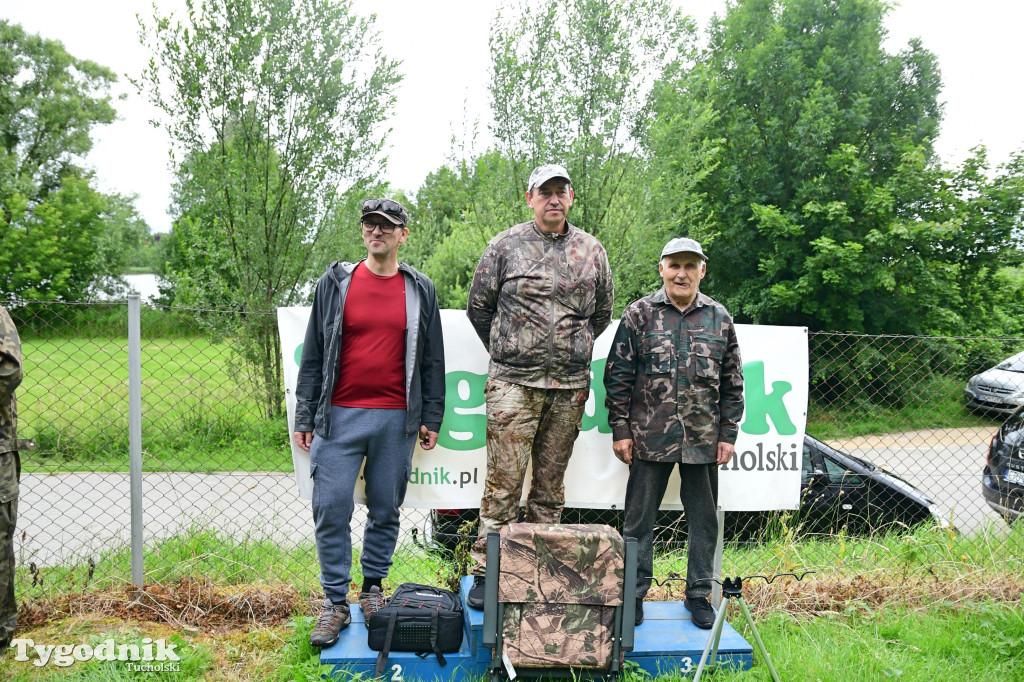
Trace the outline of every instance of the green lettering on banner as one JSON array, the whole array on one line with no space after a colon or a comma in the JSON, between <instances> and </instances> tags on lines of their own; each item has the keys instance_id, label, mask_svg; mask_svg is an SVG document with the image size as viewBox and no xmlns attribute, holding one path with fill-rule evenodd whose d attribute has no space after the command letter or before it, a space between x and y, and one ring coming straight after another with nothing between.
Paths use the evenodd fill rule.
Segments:
<instances>
[{"instance_id":1,"label":"green lettering on banner","mask_svg":"<svg viewBox=\"0 0 1024 682\"><path fill-rule=\"evenodd\" d=\"M783 381L772 382L772 393L766 393L764 361L754 361L743 364L746 415L740 429L744 432L753 435L762 435L769 432L768 417L772 420L779 435L792 435L797 433L797 429L790 419L782 398L793 388L791 383Z\"/></svg>"},{"instance_id":2,"label":"green lettering on banner","mask_svg":"<svg viewBox=\"0 0 1024 682\"><path fill-rule=\"evenodd\" d=\"M588 431L596 427L600 433L612 433L608 421L608 411L605 405L605 399L606 395L603 380L607 358L602 358L592 362L591 368L592 372L591 388L593 392L595 401L595 410L593 415L584 412L581 430Z\"/></svg>"},{"instance_id":3,"label":"green lettering on banner","mask_svg":"<svg viewBox=\"0 0 1024 682\"><path fill-rule=\"evenodd\" d=\"M478 408L485 404L484 389L487 376L465 371L456 371L445 374L446 394L443 422L438 441L439 446L452 450L466 451L486 447L486 414L459 414L455 408L464 410ZM772 421L779 435L795 435L797 431L782 400L792 388L792 384L785 381L773 381L771 394L766 392L764 361L753 361L743 364L745 388L745 417L740 427L743 432L753 435L762 435L770 432L768 418ZM607 359L601 358L592 362L591 389L594 395L594 413L584 412L581 430L588 431L595 428L601 433L611 433L605 401L606 395L603 380ZM300 364L303 344L299 343L293 356L296 364Z\"/></svg>"},{"instance_id":4,"label":"green lettering on banner","mask_svg":"<svg viewBox=\"0 0 1024 682\"><path fill-rule=\"evenodd\" d=\"M445 410L441 430L438 439L438 445L447 449L464 451L482 448L486 446L486 414L459 414L455 408L466 409L477 408L485 404L484 388L487 376L464 371L446 372L445 381L446 390L445 399Z\"/></svg>"}]
</instances>

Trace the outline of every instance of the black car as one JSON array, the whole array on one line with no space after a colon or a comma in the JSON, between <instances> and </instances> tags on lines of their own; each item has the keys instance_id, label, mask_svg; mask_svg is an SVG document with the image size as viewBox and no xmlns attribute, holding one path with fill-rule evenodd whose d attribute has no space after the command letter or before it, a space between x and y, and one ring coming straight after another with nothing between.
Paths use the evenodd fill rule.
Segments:
<instances>
[{"instance_id":1,"label":"black car","mask_svg":"<svg viewBox=\"0 0 1024 682\"><path fill-rule=\"evenodd\" d=\"M982 489L985 500L992 509L1004 517L1008 522L1012 522L1021 516L1024 511L1024 407L1020 407L1011 415L992 438L982 476Z\"/></svg>"},{"instance_id":2,"label":"black car","mask_svg":"<svg viewBox=\"0 0 1024 682\"><path fill-rule=\"evenodd\" d=\"M872 463L834 449L810 436L804 437L801 485L801 507L797 510L782 512L726 512L724 533L727 540L752 541L769 536L773 528L781 528L783 523L805 534L834 534L838 533L867 534L892 528L909 528L926 522L949 526L948 521L937 512L931 499L923 492L898 476ZM427 532L434 546L452 551L462 539L475 537L478 509L433 509L429 517ZM676 510L661 510L656 526L655 539L663 545L679 545L685 541L685 518L683 512ZM606 523L622 530L622 510L566 508L562 516L563 523Z\"/></svg>"}]
</instances>

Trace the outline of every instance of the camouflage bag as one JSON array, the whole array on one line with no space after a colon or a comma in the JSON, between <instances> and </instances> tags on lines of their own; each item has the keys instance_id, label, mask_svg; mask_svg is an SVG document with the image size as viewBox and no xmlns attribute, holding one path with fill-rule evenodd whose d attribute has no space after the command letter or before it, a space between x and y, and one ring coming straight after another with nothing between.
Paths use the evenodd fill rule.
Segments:
<instances>
[{"instance_id":1,"label":"camouflage bag","mask_svg":"<svg viewBox=\"0 0 1024 682\"><path fill-rule=\"evenodd\" d=\"M504 652L513 666L525 668L549 668L566 667L608 669L612 663L615 609L622 604L625 552L622 537L608 525L533 524L514 523L501 530L498 598L505 606L501 627Z\"/></svg>"}]
</instances>

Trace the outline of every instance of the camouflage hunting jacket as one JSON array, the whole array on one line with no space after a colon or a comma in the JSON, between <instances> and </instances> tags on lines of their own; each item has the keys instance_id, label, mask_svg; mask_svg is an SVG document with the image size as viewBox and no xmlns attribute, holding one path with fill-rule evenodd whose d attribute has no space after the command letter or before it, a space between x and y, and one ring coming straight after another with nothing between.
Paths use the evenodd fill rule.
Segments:
<instances>
[{"instance_id":1,"label":"camouflage hunting jacket","mask_svg":"<svg viewBox=\"0 0 1024 682\"><path fill-rule=\"evenodd\" d=\"M565 234L546 234L533 221L517 225L500 233L490 241L477 267L469 293L467 315L490 355L489 375L493 378L530 387L578 389L588 387L594 339L610 324L613 302L613 284L606 251L595 237L568 223Z\"/></svg>"},{"instance_id":2,"label":"camouflage hunting jacket","mask_svg":"<svg viewBox=\"0 0 1024 682\"><path fill-rule=\"evenodd\" d=\"M23 376L21 344L17 330L12 319L6 309L0 307L0 454L19 450L17 431L17 412L15 390L21 382Z\"/></svg>"},{"instance_id":3,"label":"camouflage hunting jacket","mask_svg":"<svg viewBox=\"0 0 1024 682\"><path fill-rule=\"evenodd\" d=\"M725 307L699 291L693 303L683 313L672 305L663 288L632 303L625 309L610 350L605 370L606 405L614 440L633 439L633 457L650 461L708 464L716 462L718 442L735 443L743 410L743 386L742 363L733 321Z\"/></svg>"}]
</instances>

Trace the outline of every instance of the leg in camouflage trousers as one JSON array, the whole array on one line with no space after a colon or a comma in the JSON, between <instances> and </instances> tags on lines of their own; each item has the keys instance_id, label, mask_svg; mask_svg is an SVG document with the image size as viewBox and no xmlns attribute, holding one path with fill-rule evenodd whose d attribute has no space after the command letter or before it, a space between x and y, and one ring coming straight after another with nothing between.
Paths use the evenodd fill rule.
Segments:
<instances>
[{"instance_id":1,"label":"leg in camouflage trousers","mask_svg":"<svg viewBox=\"0 0 1024 682\"><path fill-rule=\"evenodd\" d=\"M541 389L490 379L485 388L487 407L487 475L481 507L478 537L471 554L476 562L472 573L483 576L487 534L517 520L527 466L533 460L533 474L527 504L526 521L536 523L558 523L564 503L564 473L580 428L589 389Z\"/></svg>"},{"instance_id":2,"label":"leg in camouflage trousers","mask_svg":"<svg viewBox=\"0 0 1024 682\"><path fill-rule=\"evenodd\" d=\"M17 516L18 494L18 482L20 471L20 465L17 452L0 453L0 655L5 652L14 636L17 620L17 603L14 592L15 558L13 543Z\"/></svg>"}]
</instances>

